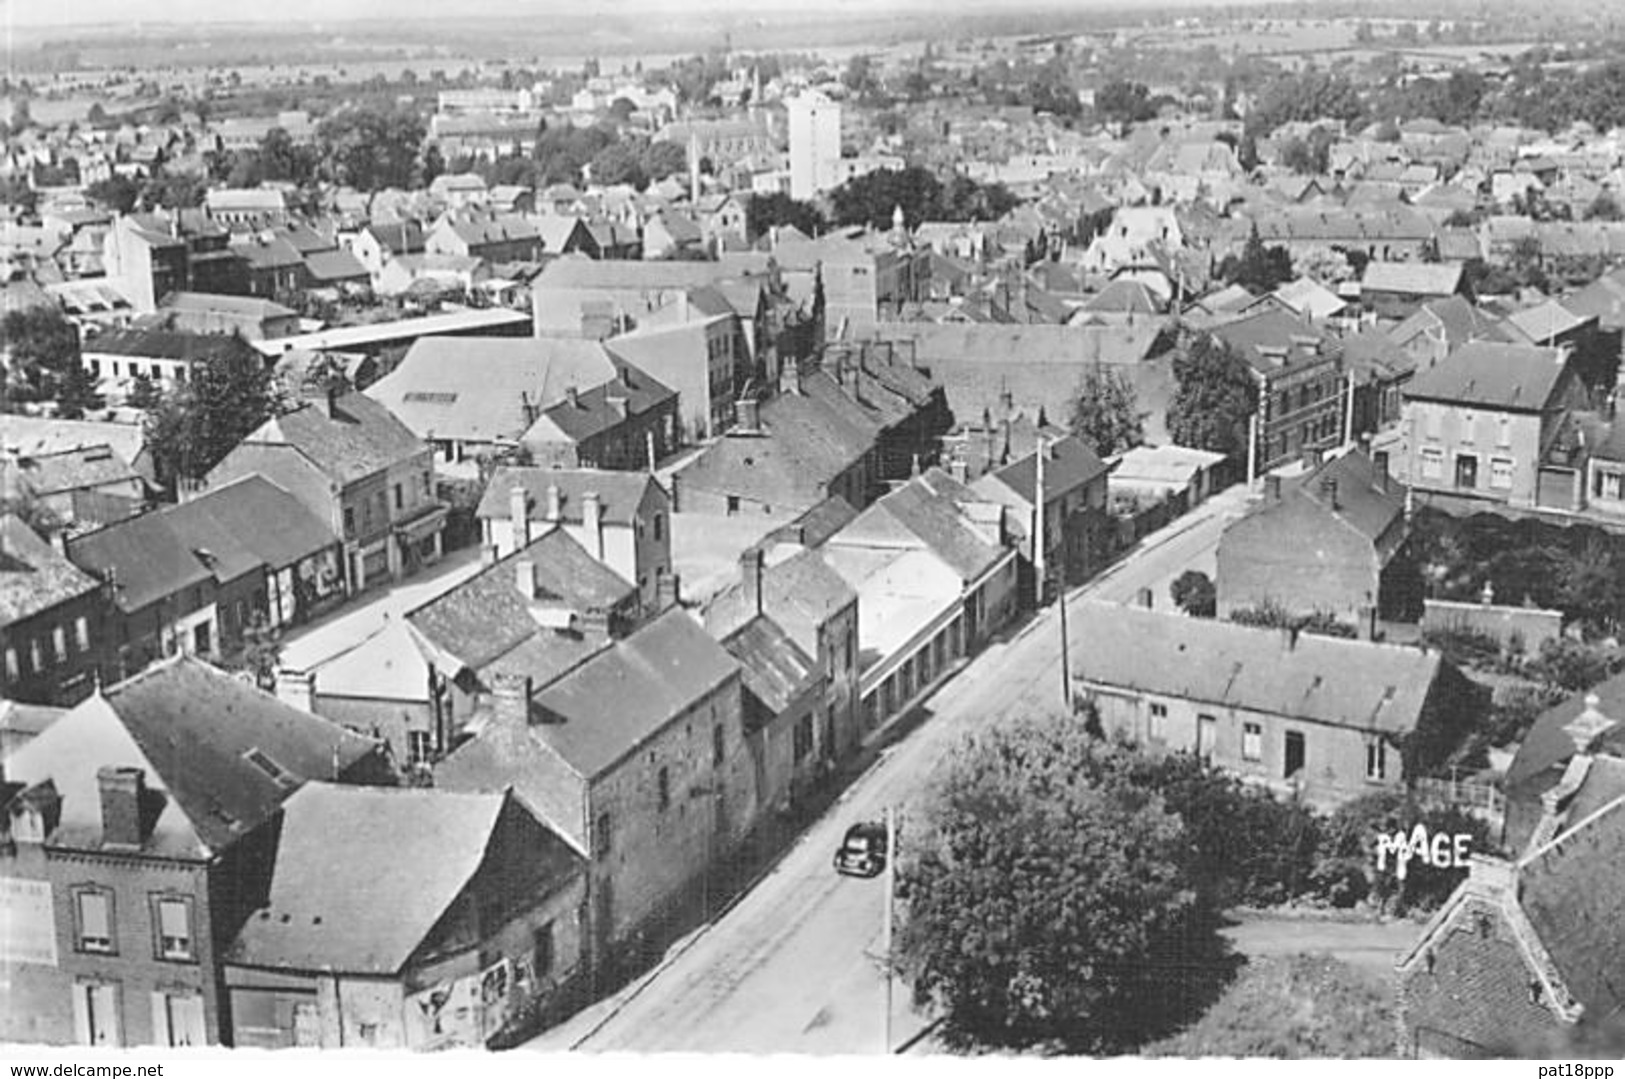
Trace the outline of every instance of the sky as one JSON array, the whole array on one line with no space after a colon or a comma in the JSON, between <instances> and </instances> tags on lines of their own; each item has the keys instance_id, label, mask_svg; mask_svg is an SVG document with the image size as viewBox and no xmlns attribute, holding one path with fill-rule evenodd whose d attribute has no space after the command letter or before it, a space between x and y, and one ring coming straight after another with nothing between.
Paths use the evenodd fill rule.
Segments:
<instances>
[{"instance_id":1,"label":"sky","mask_svg":"<svg viewBox=\"0 0 1625 1079\"><path fill-rule=\"evenodd\" d=\"M271 3L236 3L229 0L0 0L4 20L17 27L107 23L260 21L337 22L351 19L448 17L453 14L469 16L544 16L556 12L582 13L582 0L461 0L449 6L444 0L275 0ZM589 0L593 7L610 12L657 10L669 12L714 11L727 7L765 13L807 10L825 13L843 8L867 14L943 8L941 0L778 0ZM1039 0L1029 6L1093 8L1155 5L1159 0ZM968 10L1019 6L1006 0L969 0L951 5Z\"/></svg>"}]
</instances>

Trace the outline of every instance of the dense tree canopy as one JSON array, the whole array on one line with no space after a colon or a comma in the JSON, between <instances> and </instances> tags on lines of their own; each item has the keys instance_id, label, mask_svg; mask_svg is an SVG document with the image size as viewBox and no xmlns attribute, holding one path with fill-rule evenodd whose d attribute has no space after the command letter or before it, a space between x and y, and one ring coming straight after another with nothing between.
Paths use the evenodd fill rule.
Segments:
<instances>
[{"instance_id":1,"label":"dense tree canopy","mask_svg":"<svg viewBox=\"0 0 1625 1079\"><path fill-rule=\"evenodd\" d=\"M975 738L955 757L918 826L911 817L900 893L906 903L898 960L921 1002L933 1002L944 1016L943 1035L952 1045L997 1047L1047 1047L1098 1053L1128 1050L1175 1026L1206 999L1202 990L1227 972L1212 910L1188 873L1190 842L1184 826L1157 795L1130 782L1135 755L1126 748L1090 738L1073 717L1049 717L993 728Z\"/></svg>"},{"instance_id":2,"label":"dense tree canopy","mask_svg":"<svg viewBox=\"0 0 1625 1079\"><path fill-rule=\"evenodd\" d=\"M152 451L158 482L169 487L178 478L201 479L241 441L273 415L278 400L272 375L257 352L238 340L244 347L224 349L209 361L195 366L189 380L164 393L156 407L146 417L147 442Z\"/></svg>"},{"instance_id":3,"label":"dense tree canopy","mask_svg":"<svg viewBox=\"0 0 1625 1079\"><path fill-rule=\"evenodd\" d=\"M776 226L792 226L809 236L816 236L828 226L818 207L812 203L796 200L781 192L751 196L747 205L746 220L747 234L754 239Z\"/></svg>"},{"instance_id":4,"label":"dense tree canopy","mask_svg":"<svg viewBox=\"0 0 1625 1079\"><path fill-rule=\"evenodd\" d=\"M1134 385L1123 372L1115 368L1093 367L1086 371L1079 385L1070 424L1071 430L1103 458L1131 449L1144 441L1144 413L1140 410Z\"/></svg>"},{"instance_id":5,"label":"dense tree canopy","mask_svg":"<svg viewBox=\"0 0 1625 1079\"><path fill-rule=\"evenodd\" d=\"M334 181L365 191L411 187L420 174L419 165L426 129L418 114L409 110L386 111L370 108L357 108L339 112L325 119L318 128L321 159L328 163Z\"/></svg>"},{"instance_id":6,"label":"dense tree canopy","mask_svg":"<svg viewBox=\"0 0 1625 1079\"><path fill-rule=\"evenodd\" d=\"M907 226L912 229L924 221L994 220L1009 212L1018 202L1003 185L983 185L962 175L953 175L945 185L929 168L910 166L900 170L880 170L856 177L831 192L830 201L835 222L844 225L866 225L877 228L890 227L895 209L901 206Z\"/></svg>"},{"instance_id":7,"label":"dense tree canopy","mask_svg":"<svg viewBox=\"0 0 1625 1079\"><path fill-rule=\"evenodd\" d=\"M1167 426L1175 443L1241 458L1246 456L1249 422L1257 407L1258 391L1252 372L1241 357L1222 342L1207 334L1188 335L1173 352L1171 363L1177 386L1167 414Z\"/></svg>"},{"instance_id":8,"label":"dense tree canopy","mask_svg":"<svg viewBox=\"0 0 1625 1079\"><path fill-rule=\"evenodd\" d=\"M15 402L50 400L60 393L63 381L74 368L81 368L79 335L77 327L55 307L35 307L8 312L0 322L0 352L10 356L4 378L3 395L6 406Z\"/></svg>"}]
</instances>

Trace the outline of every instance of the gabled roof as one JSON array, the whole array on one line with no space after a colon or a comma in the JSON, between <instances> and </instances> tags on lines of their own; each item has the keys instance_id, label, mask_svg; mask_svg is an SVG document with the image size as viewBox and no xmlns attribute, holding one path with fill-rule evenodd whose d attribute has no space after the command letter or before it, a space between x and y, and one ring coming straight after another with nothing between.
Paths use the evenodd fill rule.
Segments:
<instances>
[{"instance_id":1,"label":"gabled roof","mask_svg":"<svg viewBox=\"0 0 1625 1079\"><path fill-rule=\"evenodd\" d=\"M722 645L740 664L745 689L759 700L770 714L782 714L816 679L819 672L816 661L798 646L771 616L764 614L754 618L721 640Z\"/></svg>"},{"instance_id":2,"label":"gabled roof","mask_svg":"<svg viewBox=\"0 0 1625 1079\"><path fill-rule=\"evenodd\" d=\"M1539 344L1554 343L1559 336L1573 331L1597 319L1594 315L1578 314L1570 310L1561 302L1549 299L1533 307L1522 309L1511 314L1507 320L1532 343Z\"/></svg>"},{"instance_id":3,"label":"gabled roof","mask_svg":"<svg viewBox=\"0 0 1625 1079\"><path fill-rule=\"evenodd\" d=\"M1049 453L1045 460L1044 480L1046 491L1052 493L1073 491L1108 473L1109 468L1089 446L1075 436L1068 435L1049 444ZM1034 502L1037 479L1037 455L1036 450L993 472L994 477L1030 505Z\"/></svg>"},{"instance_id":4,"label":"gabled roof","mask_svg":"<svg viewBox=\"0 0 1625 1079\"><path fill-rule=\"evenodd\" d=\"M212 529L230 538L273 571L289 567L339 542L332 529L289 492L257 473L214 488L165 511L180 532L186 533L192 521L207 521Z\"/></svg>"},{"instance_id":5,"label":"gabled roof","mask_svg":"<svg viewBox=\"0 0 1625 1079\"><path fill-rule=\"evenodd\" d=\"M102 332L86 340L82 349L86 354L174 360L192 363L205 362L235 354L255 363L261 362L258 353L245 341L234 335L202 334L153 329L133 329Z\"/></svg>"},{"instance_id":6,"label":"gabled roof","mask_svg":"<svg viewBox=\"0 0 1625 1079\"><path fill-rule=\"evenodd\" d=\"M79 849L100 849L102 829L97 770L111 765L144 770L153 824L144 853L199 859L221 852L270 818L288 796L308 779L344 777L355 765L378 752L376 744L324 719L303 712L201 660L184 656L164 662L81 703L6 761L8 780L32 785L50 781L62 799L61 817L50 844Z\"/></svg>"},{"instance_id":7,"label":"gabled roof","mask_svg":"<svg viewBox=\"0 0 1625 1079\"><path fill-rule=\"evenodd\" d=\"M128 614L187 589L213 580L211 571L195 554L164 513L154 512L130 518L98 530L68 539L68 555L75 564L112 583L112 598L120 610Z\"/></svg>"},{"instance_id":8,"label":"gabled roof","mask_svg":"<svg viewBox=\"0 0 1625 1079\"><path fill-rule=\"evenodd\" d=\"M887 494L829 541L834 546L914 547L929 550L955 570L966 584L978 580L1009 553L999 543L992 542L974 527L962 506L984 501L975 493L936 468Z\"/></svg>"},{"instance_id":9,"label":"gabled roof","mask_svg":"<svg viewBox=\"0 0 1625 1079\"><path fill-rule=\"evenodd\" d=\"M382 248L391 253L397 255L420 252L424 250L425 237L421 227L416 221L399 221L397 222L374 222L367 225L362 231L372 236Z\"/></svg>"},{"instance_id":10,"label":"gabled roof","mask_svg":"<svg viewBox=\"0 0 1625 1079\"><path fill-rule=\"evenodd\" d=\"M544 410L541 417L521 436L524 442L551 441L560 438L579 443L626 422L627 418L639 416L677 398L676 392L632 365L617 358L611 358L618 373L615 378L601 385L577 393L573 402L567 397Z\"/></svg>"},{"instance_id":11,"label":"gabled roof","mask_svg":"<svg viewBox=\"0 0 1625 1079\"><path fill-rule=\"evenodd\" d=\"M334 399L330 417L309 401L266 422L243 441L253 443L289 445L297 449L315 466L341 485L366 477L424 451L426 445L385 406L367 395L350 391Z\"/></svg>"},{"instance_id":12,"label":"gabled roof","mask_svg":"<svg viewBox=\"0 0 1625 1079\"><path fill-rule=\"evenodd\" d=\"M398 974L434 936L435 932L492 857L521 858L533 864L513 875L550 890L582 871L581 857L549 830L540 846L527 834L523 847L503 848L501 822L508 813L530 815L510 793L459 793L433 788L344 786L310 782L285 803L267 906L250 917L228 953L227 961L266 968L384 976Z\"/></svg>"},{"instance_id":13,"label":"gabled roof","mask_svg":"<svg viewBox=\"0 0 1625 1079\"><path fill-rule=\"evenodd\" d=\"M116 455L110 447L91 445L41 454L0 455L0 489L9 490L21 488L40 496L87 490L141 480L131 465Z\"/></svg>"},{"instance_id":14,"label":"gabled roof","mask_svg":"<svg viewBox=\"0 0 1625 1079\"><path fill-rule=\"evenodd\" d=\"M587 777L597 776L618 763L679 716L739 674L739 664L682 608L673 608L534 696L532 734L548 743L576 772Z\"/></svg>"},{"instance_id":15,"label":"gabled roof","mask_svg":"<svg viewBox=\"0 0 1625 1079\"><path fill-rule=\"evenodd\" d=\"M1501 410L1535 412L1546 409L1559 389L1568 366L1566 355L1561 349L1477 341L1472 341L1452 351L1445 359L1417 376L1403 391L1407 399L1424 399Z\"/></svg>"},{"instance_id":16,"label":"gabled roof","mask_svg":"<svg viewBox=\"0 0 1625 1079\"><path fill-rule=\"evenodd\" d=\"M1441 654L1412 647L1380 644L1287 632L1106 604L1089 604L1076 620L1070 645L1074 675L1081 681L1203 703L1247 709L1347 728L1401 734L1413 729L1442 666Z\"/></svg>"},{"instance_id":17,"label":"gabled roof","mask_svg":"<svg viewBox=\"0 0 1625 1079\"><path fill-rule=\"evenodd\" d=\"M1457 292L1461 287L1464 264L1459 262L1440 262L1436 263L1371 261L1367 265L1361 281L1362 291L1369 292L1377 291L1426 296L1446 296Z\"/></svg>"},{"instance_id":18,"label":"gabled roof","mask_svg":"<svg viewBox=\"0 0 1625 1079\"><path fill-rule=\"evenodd\" d=\"M365 280L369 275L368 271L354 255L344 250L323 250L306 253L305 262L312 279L316 283L358 280Z\"/></svg>"},{"instance_id":19,"label":"gabled roof","mask_svg":"<svg viewBox=\"0 0 1625 1079\"><path fill-rule=\"evenodd\" d=\"M819 653L819 631L832 618L855 601L856 594L840 575L830 568L816 550L799 550L784 560L764 564L761 580L761 610L769 614L800 648L815 658ZM739 581L719 593L706 605L704 615L707 628L721 639L729 637L759 614L749 602L743 583Z\"/></svg>"},{"instance_id":20,"label":"gabled roof","mask_svg":"<svg viewBox=\"0 0 1625 1079\"><path fill-rule=\"evenodd\" d=\"M493 473L478 507L477 516L483 519L507 520L511 518L511 488L521 486L526 489L531 521L541 521L547 505L549 487L556 487L560 495L560 520L571 523L583 521L584 496L589 493L598 494L601 520L606 524L630 527L651 485L659 487L658 479L648 473L587 469L560 469L502 466Z\"/></svg>"},{"instance_id":21,"label":"gabled roof","mask_svg":"<svg viewBox=\"0 0 1625 1079\"><path fill-rule=\"evenodd\" d=\"M96 590L100 584L38 536L18 516L7 514L0 518L0 626L11 625L63 603Z\"/></svg>"}]
</instances>

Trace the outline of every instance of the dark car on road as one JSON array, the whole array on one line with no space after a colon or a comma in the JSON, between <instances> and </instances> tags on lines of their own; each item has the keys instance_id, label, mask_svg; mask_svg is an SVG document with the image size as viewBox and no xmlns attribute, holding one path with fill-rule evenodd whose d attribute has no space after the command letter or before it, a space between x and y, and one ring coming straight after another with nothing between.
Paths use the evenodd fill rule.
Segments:
<instances>
[{"instance_id":1,"label":"dark car on road","mask_svg":"<svg viewBox=\"0 0 1625 1079\"><path fill-rule=\"evenodd\" d=\"M880 874L885 868L888 853L886 825L882 822L868 821L851 825L834 857L834 866L837 872L843 875L871 878Z\"/></svg>"}]
</instances>

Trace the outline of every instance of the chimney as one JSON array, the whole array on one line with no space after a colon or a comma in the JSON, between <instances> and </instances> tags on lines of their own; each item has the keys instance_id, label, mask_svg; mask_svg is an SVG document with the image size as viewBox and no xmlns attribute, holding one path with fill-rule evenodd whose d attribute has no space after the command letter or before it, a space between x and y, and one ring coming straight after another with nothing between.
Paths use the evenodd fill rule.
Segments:
<instances>
[{"instance_id":1,"label":"chimney","mask_svg":"<svg viewBox=\"0 0 1625 1079\"><path fill-rule=\"evenodd\" d=\"M1609 729L1614 725L1613 721L1600 712L1600 699L1595 692L1588 692L1584 699L1584 708L1581 714L1563 728L1564 732L1569 735L1577 753L1586 753L1590 751L1598 736Z\"/></svg>"},{"instance_id":2,"label":"chimney","mask_svg":"<svg viewBox=\"0 0 1625 1079\"><path fill-rule=\"evenodd\" d=\"M1267 500L1271 502L1279 502L1282 497L1282 478L1276 474L1270 474L1265 477Z\"/></svg>"},{"instance_id":3,"label":"chimney","mask_svg":"<svg viewBox=\"0 0 1625 1079\"><path fill-rule=\"evenodd\" d=\"M657 610L663 612L679 605L680 601L680 581L678 575L670 572L664 572L657 575Z\"/></svg>"},{"instance_id":4,"label":"chimney","mask_svg":"<svg viewBox=\"0 0 1625 1079\"><path fill-rule=\"evenodd\" d=\"M140 847L144 839L141 817L141 802L144 791L144 772L141 768L105 766L98 769L97 777L101 808L103 846L136 849Z\"/></svg>"},{"instance_id":5,"label":"chimney","mask_svg":"<svg viewBox=\"0 0 1625 1079\"><path fill-rule=\"evenodd\" d=\"M762 580L764 556L760 548L750 548L741 553L741 576L748 610L757 615L763 613Z\"/></svg>"},{"instance_id":6,"label":"chimney","mask_svg":"<svg viewBox=\"0 0 1625 1079\"><path fill-rule=\"evenodd\" d=\"M1148 587L1139 589L1138 596L1138 605L1145 609L1150 610L1154 608L1154 592L1151 588Z\"/></svg>"},{"instance_id":7,"label":"chimney","mask_svg":"<svg viewBox=\"0 0 1625 1079\"><path fill-rule=\"evenodd\" d=\"M606 402L611 410L614 411L619 418L624 419L627 417L629 409L629 399L623 395L611 395L606 398Z\"/></svg>"},{"instance_id":8,"label":"chimney","mask_svg":"<svg viewBox=\"0 0 1625 1079\"><path fill-rule=\"evenodd\" d=\"M583 527L587 537L589 553L597 560L603 561L605 556L602 525L602 509L598 492L588 491L582 495Z\"/></svg>"},{"instance_id":9,"label":"chimney","mask_svg":"<svg viewBox=\"0 0 1625 1079\"><path fill-rule=\"evenodd\" d=\"M1468 880L1471 884L1498 894L1510 893L1514 885L1515 872L1513 863L1500 858L1474 853L1470 856Z\"/></svg>"},{"instance_id":10,"label":"chimney","mask_svg":"<svg viewBox=\"0 0 1625 1079\"><path fill-rule=\"evenodd\" d=\"M491 690L491 709L496 722L528 726L530 701L532 693L532 678L507 675L494 675Z\"/></svg>"},{"instance_id":11,"label":"chimney","mask_svg":"<svg viewBox=\"0 0 1625 1079\"><path fill-rule=\"evenodd\" d=\"M1489 606L1494 604L1495 596L1495 590L1492 581L1487 579L1480 594L1480 601L1482 605Z\"/></svg>"},{"instance_id":12,"label":"chimney","mask_svg":"<svg viewBox=\"0 0 1625 1079\"><path fill-rule=\"evenodd\" d=\"M536 598L536 566L529 558L519 558L515 563L517 589L525 599L530 600Z\"/></svg>"},{"instance_id":13,"label":"chimney","mask_svg":"<svg viewBox=\"0 0 1625 1079\"><path fill-rule=\"evenodd\" d=\"M1322 452L1317 448L1306 446L1302 450L1302 461L1307 470L1317 468L1322 464Z\"/></svg>"},{"instance_id":14,"label":"chimney","mask_svg":"<svg viewBox=\"0 0 1625 1079\"><path fill-rule=\"evenodd\" d=\"M516 482L510 489L510 518L515 551L528 547L531 541L528 496L524 486Z\"/></svg>"},{"instance_id":15,"label":"chimney","mask_svg":"<svg viewBox=\"0 0 1625 1079\"><path fill-rule=\"evenodd\" d=\"M335 413L336 399L341 391L336 383L331 383L311 392L307 399L313 408L324 417L331 419Z\"/></svg>"},{"instance_id":16,"label":"chimney","mask_svg":"<svg viewBox=\"0 0 1625 1079\"><path fill-rule=\"evenodd\" d=\"M1294 651L1297 643L1300 631L1297 626L1283 626L1280 630L1285 648L1289 652Z\"/></svg>"},{"instance_id":17,"label":"chimney","mask_svg":"<svg viewBox=\"0 0 1625 1079\"><path fill-rule=\"evenodd\" d=\"M308 713L314 712L314 701L315 681L312 672L287 669L279 669L276 674L275 694L278 699L287 704Z\"/></svg>"},{"instance_id":18,"label":"chimney","mask_svg":"<svg viewBox=\"0 0 1625 1079\"><path fill-rule=\"evenodd\" d=\"M480 551L480 565L483 567L488 567L494 564L497 560L497 550L495 546L491 544L481 544Z\"/></svg>"},{"instance_id":19,"label":"chimney","mask_svg":"<svg viewBox=\"0 0 1625 1079\"><path fill-rule=\"evenodd\" d=\"M1325 477L1322 481L1322 489L1332 510L1337 511L1341 509L1338 494L1338 484L1335 477Z\"/></svg>"},{"instance_id":20,"label":"chimney","mask_svg":"<svg viewBox=\"0 0 1625 1079\"><path fill-rule=\"evenodd\" d=\"M753 399L744 398L736 401L736 426L738 434L760 434L759 407L759 402Z\"/></svg>"},{"instance_id":21,"label":"chimney","mask_svg":"<svg viewBox=\"0 0 1625 1079\"><path fill-rule=\"evenodd\" d=\"M567 387L565 392L567 406L573 409L579 409L579 399L578 388L573 384Z\"/></svg>"},{"instance_id":22,"label":"chimney","mask_svg":"<svg viewBox=\"0 0 1625 1079\"><path fill-rule=\"evenodd\" d=\"M550 483L546 489L543 520L554 525L562 519L562 505L561 492L557 485Z\"/></svg>"},{"instance_id":23,"label":"chimney","mask_svg":"<svg viewBox=\"0 0 1625 1079\"><path fill-rule=\"evenodd\" d=\"M969 483L968 472L968 465L963 459L956 457L949 462L949 473L954 480L961 484Z\"/></svg>"}]
</instances>

